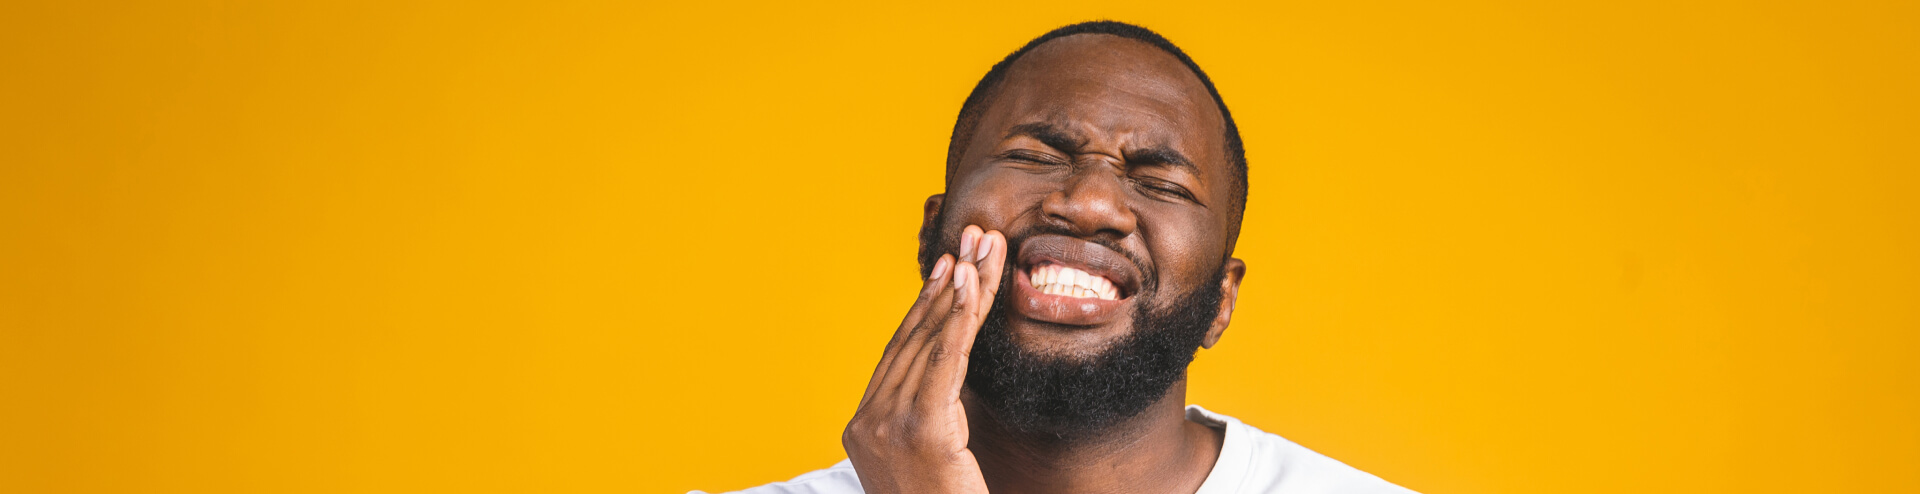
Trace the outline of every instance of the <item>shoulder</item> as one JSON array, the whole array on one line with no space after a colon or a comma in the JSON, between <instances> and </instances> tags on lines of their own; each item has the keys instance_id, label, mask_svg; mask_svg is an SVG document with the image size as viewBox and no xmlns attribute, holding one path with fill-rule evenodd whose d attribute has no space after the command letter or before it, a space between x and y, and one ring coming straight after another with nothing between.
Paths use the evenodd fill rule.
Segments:
<instances>
[{"instance_id":1,"label":"shoulder","mask_svg":"<svg viewBox=\"0 0 1920 494\"><path fill-rule=\"evenodd\" d=\"M1278 435L1266 432L1231 417L1205 410L1197 406L1190 406L1188 412L1190 420L1224 428L1228 438L1214 472L1233 471L1240 473L1238 485L1230 488L1230 492L1255 493L1410 494L1414 492L1300 445Z\"/></svg>"},{"instance_id":2,"label":"shoulder","mask_svg":"<svg viewBox=\"0 0 1920 494\"><path fill-rule=\"evenodd\" d=\"M735 492L745 494L858 494L863 492L854 469L849 460L843 460L827 468L808 472L783 482L776 482ZM693 491L688 494L706 494L702 491Z\"/></svg>"}]
</instances>

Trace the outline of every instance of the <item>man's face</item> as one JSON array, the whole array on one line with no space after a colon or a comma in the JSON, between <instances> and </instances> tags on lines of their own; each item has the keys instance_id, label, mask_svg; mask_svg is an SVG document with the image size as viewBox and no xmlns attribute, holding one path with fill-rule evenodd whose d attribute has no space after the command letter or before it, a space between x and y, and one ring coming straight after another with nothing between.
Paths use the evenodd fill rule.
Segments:
<instances>
[{"instance_id":1,"label":"man's face","mask_svg":"<svg viewBox=\"0 0 1920 494\"><path fill-rule=\"evenodd\" d=\"M1174 57L1145 43L1108 35L1076 35L1049 41L1019 59L980 119L957 164L946 194L929 201L925 254L954 253L960 230L969 224L1003 232L1009 240L1008 273L976 352L995 336L1030 360L1036 356L1073 364L1114 355L1117 345L1136 344L1156 327L1177 320L1199 332L1192 335L1175 372L1183 369L1196 343L1210 344L1224 327L1243 267L1227 257L1233 210L1222 117L1200 80Z\"/></svg>"}]
</instances>

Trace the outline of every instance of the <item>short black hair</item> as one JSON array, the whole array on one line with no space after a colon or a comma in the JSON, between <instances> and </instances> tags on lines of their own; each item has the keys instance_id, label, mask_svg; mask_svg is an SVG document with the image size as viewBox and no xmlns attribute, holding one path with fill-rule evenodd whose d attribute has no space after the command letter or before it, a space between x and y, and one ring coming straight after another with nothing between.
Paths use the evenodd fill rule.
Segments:
<instances>
[{"instance_id":1,"label":"short black hair","mask_svg":"<svg viewBox=\"0 0 1920 494\"><path fill-rule=\"evenodd\" d=\"M1188 55L1166 38L1144 27L1123 22L1103 20L1078 23L1055 29L1032 40L994 65L976 85L963 104L951 134L946 165L946 184L950 186L959 161L968 143L974 135L980 118L998 92L1014 62L1035 48L1054 39L1080 34L1105 34L1144 42L1176 58L1198 78L1214 101L1224 121L1226 154L1230 171L1230 198L1233 221L1229 231L1229 246L1237 238L1247 196L1247 164L1243 145L1235 122L1227 106L1208 76Z\"/></svg>"}]
</instances>

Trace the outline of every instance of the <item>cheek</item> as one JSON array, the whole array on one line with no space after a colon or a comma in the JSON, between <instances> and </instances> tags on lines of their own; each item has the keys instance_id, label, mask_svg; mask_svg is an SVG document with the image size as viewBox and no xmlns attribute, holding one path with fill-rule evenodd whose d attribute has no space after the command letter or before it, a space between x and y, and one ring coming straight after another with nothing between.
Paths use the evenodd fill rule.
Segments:
<instances>
[{"instance_id":1,"label":"cheek","mask_svg":"<svg viewBox=\"0 0 1920 494\"><path fill-rule=\"evenodd\" d=\"M998 171L973 174L963 182L956 182L946 197L944 226L956 235L967 225L978 225L988 230L1012 231L1016 221L1030 211L1037 210L1044 199L1054 188L1051 184L1030 180L1022 180L1018 171Z\"/></svg>"},{"instance_id":2,"label":"cheek","mask_svg":"<svg viewBox=\"0 0 1920 494\"><path fill-rule=\"evenodd\" d=\"M1224 228L1213 215L1191 211L1192 208L1159 208L1163 210L1141 211L1143 230L1147 230L1147 240L1160 277L1161 289L1164 294L1188 294L1200 284L1217 282L1213 276L1225 256Z\"/></svg>"}]
</instances>

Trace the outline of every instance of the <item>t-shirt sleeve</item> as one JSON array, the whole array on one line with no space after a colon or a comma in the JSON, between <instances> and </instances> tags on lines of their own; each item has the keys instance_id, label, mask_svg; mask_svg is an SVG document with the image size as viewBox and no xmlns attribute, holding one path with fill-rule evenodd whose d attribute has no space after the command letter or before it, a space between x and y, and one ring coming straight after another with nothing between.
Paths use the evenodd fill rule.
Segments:
<instances>
[{"instance_id":1,"label":"t-shirt sleeve","mask_svg":"<svg viewBox=\"0 0 1920 494\"><path fill-rule=\"evenodd\" d=\"M1299 445L1277 435L1254 430L1256 462L1247 483L1242 486L1239 492L1260 493L1372 494L1418 494L1410 490Z\"/></svg>"}]
</instances>

